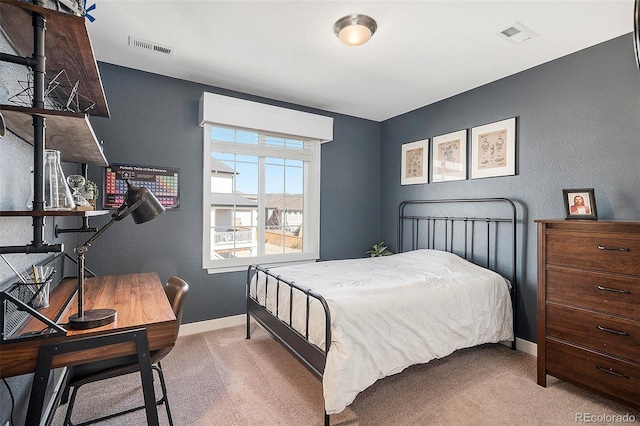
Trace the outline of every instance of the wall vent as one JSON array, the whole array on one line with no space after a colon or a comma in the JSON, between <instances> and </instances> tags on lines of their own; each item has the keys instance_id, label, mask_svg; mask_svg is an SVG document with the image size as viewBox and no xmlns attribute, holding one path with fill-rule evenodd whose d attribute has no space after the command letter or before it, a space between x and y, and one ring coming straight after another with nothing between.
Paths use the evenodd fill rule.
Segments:
<instances>
[{"instance_id":1,"label":"wall vent","mask_svg":"<svg viewBox=\"0 0 640 426\"><path fill-rule=\"evenodd\" d=\"M133 47L160 53L169 55L173 55L174 51L174 48L169 46L163 45L156 43L129 36L128 39L128 44Z\"/></svg>"},{"instance_id":2,"label":"wall vent","mask_svg":"<svg viewBox=\"0 0 640 426\"><path fill-rule=\"evenodd\" d=\"M514 44L520 44L537 36L537 34L519 22L517 22L509 27L497 33L499 37L500 37Z\"/></svg>"}]
</instances>

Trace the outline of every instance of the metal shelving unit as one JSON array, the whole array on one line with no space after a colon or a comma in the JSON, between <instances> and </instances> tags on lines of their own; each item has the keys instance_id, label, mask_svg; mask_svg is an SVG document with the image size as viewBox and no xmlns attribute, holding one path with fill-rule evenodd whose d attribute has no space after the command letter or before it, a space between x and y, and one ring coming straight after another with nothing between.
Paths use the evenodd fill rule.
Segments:
<instances>
[{"instance_id":1,"label":"metal shelving unit","mask_svg":"<svg viewBox=\"0 0 640 426\"><path fill-rule=\"evenodd\" d=\"M17 54L0 53L0 60L29 67L33 74L32 106L0 105L0 109L5 118L7 128L34 146L34 199L32 211L2 211L0 216L12 217L31 216L33 221L33 241L25 246L0 246L0 253L49 253L62 251L62 244L47 244L44 240L44 216L81 216L85 222L89 216L108 214L108 211L44 211L44 166L45 128L47 148L59 149L63 160L87 164L106 166L108 163L91 127L87 113L97 116L108 117L109 113L100 77L85 23L84 17L49 9L43 6L15 0L2 0L0 4L0 26ZM62 69L71 81L76 82L74 89L83 98L91 101L83 112L72 112L47 108L45 104L45 75L57 75Z\"/></svg>"}]
</instances>

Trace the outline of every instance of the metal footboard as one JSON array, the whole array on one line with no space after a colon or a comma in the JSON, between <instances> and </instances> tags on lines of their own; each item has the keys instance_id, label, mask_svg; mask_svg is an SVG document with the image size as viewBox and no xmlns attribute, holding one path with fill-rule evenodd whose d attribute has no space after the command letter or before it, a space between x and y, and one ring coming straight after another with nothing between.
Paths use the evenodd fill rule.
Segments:
<instances>
[{"instance_id":1,"label":"metal footboard","mask_svg":"<svg viewBox=\"0 0 640 426\"><path fill-rule=\"evenodd\" d=\"M259 265L250 265L247 272L247 292L246 296L247 304L247 339L250 339L250 317L253 316L257 322L263 326L272 336L282 344L297 358L319 378L323 376L326 358L331 342L331 316L327 302L321 295L307 288L303 288L294 282L273 274L267 269ZM312 299L318 300L323 307L325 319L325 346L324 350L309 341L310 308ZM305 329L304 334L294 328L293 324L294 310L293 300L296 293L302 294L306 297L305 310ZM283 292L288 292L289 310L288 319L280 319L280 296ZM276 285L275 313L268 309L269 286ZM264 303L259 302L257 287L260 280L260 275L264 275L265 285L265 296ZM251 295L251 286L254 286L254 295Z\"/></svg>"}]
</instances>

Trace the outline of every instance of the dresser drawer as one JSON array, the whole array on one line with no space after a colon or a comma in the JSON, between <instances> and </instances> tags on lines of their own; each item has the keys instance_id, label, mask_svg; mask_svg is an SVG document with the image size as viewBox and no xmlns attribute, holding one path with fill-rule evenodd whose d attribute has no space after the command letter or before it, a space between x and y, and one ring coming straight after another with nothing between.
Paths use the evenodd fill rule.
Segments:
<instances>
[{"instance_id":1,"label":"dresser drawer","mask_svg":"<svg viewBox=\"0 0 640 426\"><path fill-rule=\"evenodd\" d=\"M597 235L593 233L549 232L546 237L546 265L558 265L609 272L640 275L640 238L631 234L626 237L622 234L613 235L604 233Z\"/></svg>"},{"instance_id":2,"label":"dresser drawer","mask_svg":"<svg viewBox=\"0 0 640 426\"><path fill-rule=\"evenodd\" d=\"M548 303L546 309L547 335L565 340L640 363L640 321L635 321L560 305L553 303Z\"/></svg>"},{"instance_id":3,"label":"dresser drawer","mask_svg":"<svg viewBox=\"0 0 640 426\"><path fill-rule=\"evenodd\" d=\"M569 380L595 390L606 393L614 397L627 402L636 407L640 406L640 364L634 364L578 348L549 339L546 343L546 359L547 373L562 379Z\"/></svg>"},{"instance_id":4,"label":"dresser drawer","mask_svg":"<svg viewBox=\"0 0 640 426\"><path fill-rule=\"evenodd\" d=\"M546 296L547 300L562 302L609 313L640 319L640 278L593 272L584 271L559 267L548 266L546 270Z\"/></svg>"}]
</instances>

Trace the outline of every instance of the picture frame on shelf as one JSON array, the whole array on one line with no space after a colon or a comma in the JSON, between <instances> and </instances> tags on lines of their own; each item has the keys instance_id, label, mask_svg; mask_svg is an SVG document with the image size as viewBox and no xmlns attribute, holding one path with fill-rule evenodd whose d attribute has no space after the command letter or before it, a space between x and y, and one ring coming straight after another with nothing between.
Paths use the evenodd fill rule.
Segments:
<instances>
[{"instance_id":1,"label":"picture frame on shelf","mask_svg":"<svg viewBox=\"0 0 640 426\"><path fill-rule=\"evenodd\" d=\"M597 214L596 201L593 188L582 188L578 189L563 189L563 193L565 213L565 219L592 220L597 220Z\"/></svg>"},{"instance_id":2,"label":"picture frame on shelf","mask_svg":"<svg viewBox=\"0 0 640 426\"><path fill-rule=\"evenodd\" d=\"M431 166L431 182L439 182L461 180L467 180L467 129L433 137L431 147L432 162Z\"/></svg>"},{"instance_id":3,"label":"picture frame on shelf","mask_svg":"<svg viewBox=\"0 0 640 426\"><path fill-rule=\"evenodd\" d=\"M421 184L428 183L428 159L429 155L428 153L429 139L425 139L416 142L406 143L402 145L401 172L401 185Z\"/></svg>"},{"instance_id":4,"label":"picture frame on shelf","mask_svg":"<svg viewBox=\"0 0 640 426\"><path fill-rule=\"evenodd\" d=\"M473 128L471 134L471 179L516 175L516 117L487 124Z\"/></svg>"}]
</instances>

